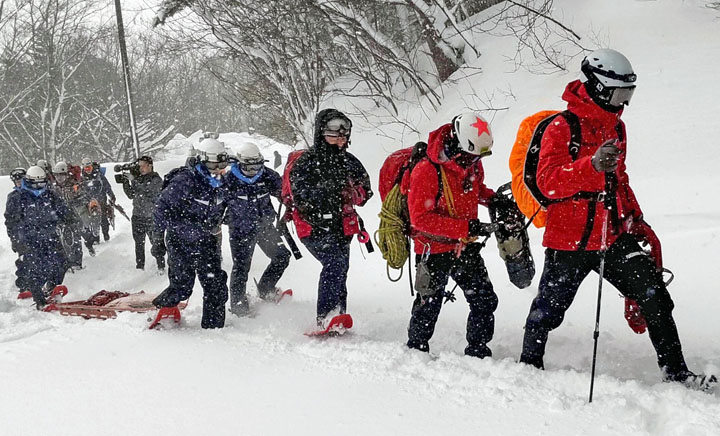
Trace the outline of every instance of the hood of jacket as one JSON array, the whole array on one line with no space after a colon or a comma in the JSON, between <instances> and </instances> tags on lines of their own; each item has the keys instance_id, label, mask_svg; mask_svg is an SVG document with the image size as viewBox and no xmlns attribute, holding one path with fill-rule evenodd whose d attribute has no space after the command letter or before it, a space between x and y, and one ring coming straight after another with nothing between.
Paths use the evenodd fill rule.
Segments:
<instances>
[{"instance_id":1,"label":"hood of jacket","mask_svg":"<svg viewBox=\"0 0 720 436\"><path fill-rule=\"evenodd\" d=\"M352 125L350 119L343 113L335 109L329 108L331 109L324 109L317 114L315 122L314 131L313 143L310 150L320 154L339 154L345 151L349 146L349 137L348 140L348 146L342 149L336 146L328 144L324 139L323 128L329 120L340 118L348 121Z\"/></svg>"},{"instance_id":2,"label":"hood of jacket","mask_svg":"<svg viewBox=\"0 0 720 436\"><path fill-rule=\"evenodd\" d=\"M582 119L592 119L602 124L615 125L622 114L623 109L616 113L609 112L603 109L595 103L587 92L583 83L579 80L575 80L567 85L562 97L562 99L568 103L568 109Z\"/></svg>"}]
</instances>

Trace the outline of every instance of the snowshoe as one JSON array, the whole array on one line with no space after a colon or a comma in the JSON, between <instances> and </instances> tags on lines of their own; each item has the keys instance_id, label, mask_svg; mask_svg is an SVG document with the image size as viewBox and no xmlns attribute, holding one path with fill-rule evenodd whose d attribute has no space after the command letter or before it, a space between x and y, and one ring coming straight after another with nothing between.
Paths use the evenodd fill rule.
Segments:
<instances>
[{"instance_id":1,"label":"snowshoe","mask_svg":"<svg viewBox=\"0 0 720 436\"><path fill-rule=\"evenodd\" d=\"M172 318L176 324L181 321L181 315L180 310L178 306L174 306L172 307L164 307L159 309L155 317L149 326L149 329L154 329L159 326L162 320L168 318Z\"/></svg>"},{"instance_id":2,"label":"snowshoe","mask_svg":"<svg viewBox=\"0 0 720 436\"><path fill-rule=\"evenodd\" d=\"M689 389L700 391L707 393L712 393L717 390L718 384L718 380L715 375L695 374L689 371L684 371L675 375L666 375L664 379L665 382L676 382L680 383Z\"/></svg>"},{"instance_id":3,"label":"snowshoe","mask_svg":"<svg viewBox=\"0 0 720 436\"><path fill-rule=\"evenodd\" d=\"M273 303L278 304L286 297L292 297L293 293L292 289L283 290L279 288L275 288L274 292L272 292L259 296L262 300Z\"/></svg>"},{"instance_id":4,"label":"snowshoe","mask_svg":"<svg viewBox=\"0 0 720 436\"><path fill-rule=\"evenodd\" d=\"M339 314L323 321L317 330L306 332L305 335L310 337L329 336L338 336L342 335L353 326L353 321L350 314Z\"/></svg>"},{"instance_id":5,"label":"snowshoe","mask_svg":"<svg viewBox=\"0 0 720 436\"><path fill-rule=\"evenodd\" d=\"M530 250L528 234L524 216L518 208L512 195L511 184L507 183L498 188L497 193L489 205L489 214L492 222L500 224L500 228L495 233L500 256L504 260L510 281L520 289L529 287L535 274L534 261Z\"/></svg>"}]
</instances>

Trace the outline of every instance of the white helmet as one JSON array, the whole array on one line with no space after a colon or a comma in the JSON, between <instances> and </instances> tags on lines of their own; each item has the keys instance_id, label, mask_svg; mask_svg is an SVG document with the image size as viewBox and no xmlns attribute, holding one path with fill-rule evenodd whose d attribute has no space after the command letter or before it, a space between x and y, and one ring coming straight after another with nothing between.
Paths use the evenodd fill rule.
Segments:
<instances>
[{"instance_id":1,"label":"white helmet","mask_svg":"<svg viewBox=\"0 0 720 436\"><path fill-rule=\"evenodd\" d=\"M242 144L239 148L237 153L237 157L239 162L245 162L258 161L265 162L264 158L258 147L255 143L251 142L247 142Z\"/></svg>"},{"instance_id":2,"label":"white helmet","mask_svg":"<svg viewBox=\"0 0 720 436\"><path fill-rule=\"evenodd\" d=\"M198 153L199 161L205 164L210 169L224 168L227 164L228 160L228 155L225 149L225 145L216 139L212 138L205 138L200 143L196 149Z\"/></svg>"},{"instance_id":3,"label":"white helmet","mask_svg":"<svg viewBox=\"0 0 720 436\"><path fill-rule=\"evenodd\" d=\"M599 49L588 54L581 63L581 81L585 83L586 90L595 103L604 109L612 112L616 112L629 103L633 94L637 77L628 59L620 53L611 49Z\"/></svg>"},{"instance_id":4,"label":"white helmet","mask_svg":"<svg viewBox=\"0 0 720 436\"><path fill-rule=\"evenodd\" d=\"M242 173L247 176L252 177L262 170L266 161L256 144L251 142L247 142L241 145L237 153L238 165Z\"/></svg>"},{"instance_id":5,"label":"white helmet","mask_svg":"<svg viewBox=\"0 0 720 436\"><path fill-rule=\"evenodd\" d=\"M68 171L68 167L67 163L63 161L58 161L53 168L53 173L57 174L62 173L67 173Z\"/></svg>"},{"instance_id":6,"label":"white helmet","mask_svg":"<svg viewBox=\"0 0 720 436\"><path fill-rule=\"evenodd\" d=\"M88 157L84 157L83 159L82 157L81 164L83 166L90 165L92 164L92 160Z\"/></svg>"},{"instance_id":7,"label":"white helmet","mask_svg":"<svg viewBox=\"0 0 720 436\"><path fill-rule=\"evenodd\" d=\"M32 166L28 168L26 173L24 177L25 182L30 188L35 189L40 189L45 187L47 183L47 175L44 169L38 166Z\"/></svg>"},{"instance_id":8,"label":"white helmet","mask_svg":"<svg viewBox=\"0 0 720 436\"><path fill-rule=\"evenodd\" d=\"M454 135L457 139L460 150L464 151L470 154L482 157L492 154L493 138L489 123L479 113L473 112L466 112L455 117L452 123Z\"/></svg>"}]
</instances>

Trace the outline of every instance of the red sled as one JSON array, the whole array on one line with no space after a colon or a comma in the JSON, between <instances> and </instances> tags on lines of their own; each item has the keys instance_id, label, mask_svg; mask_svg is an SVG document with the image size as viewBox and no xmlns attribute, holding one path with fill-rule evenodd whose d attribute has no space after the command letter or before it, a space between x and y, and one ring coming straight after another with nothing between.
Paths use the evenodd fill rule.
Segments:
<instances>
[{"instance_id":1,"label":"red sled","mask_svg":"<svg viewBox=\"0 0 720 436\"><path fill-rule=\"evenodd\" d=\"M352 328L353 324L352 318L350 314L341 314L335 316L330 320L325 329L317 330L305 333L306 336L313 337L331 335L340 335L344 334L346 330Z\"/></svg>"},{"instance_id":2,"label":"red sled","mask_svg":"<svg viewBox=\"0 0 720 436\"><path fill-rule=\"evenodd\" d=\"M75 301L64 303L55 303L47 305L43 310L46 312L57 312L61 315L68 316L80 316L86 319L109 319L116 318L119 312L123 312L146 313L158 310L152 303L154 296L146 294L142 291L132 294L116 291L112 292L103 290L95 294L86 300ZM164 318L173 317L178 323L180 319L180 311L187 306L187 302L181 302L178 306L171 308L162 308L157 312L162 312L163 316L159 318L156 316L157 321ZM163 309L175 309L177 312L165 310ZM172 312L168 316L167 312Z\"/></svg>"},{"instance_id":3,"label":"red sled","mask_svg":"<svg viewBox=\"0 0 720 436\"><path fill-rule=\"evenodd\" d=\"M63 285L57 285L52 291L50 295L47 299L50 302L55 301L59 301L60 299L68 294L68 288ZM23 291L18 294L17 299L31 299L33 294L29 291Z\"/></svg>"}]
</instances>

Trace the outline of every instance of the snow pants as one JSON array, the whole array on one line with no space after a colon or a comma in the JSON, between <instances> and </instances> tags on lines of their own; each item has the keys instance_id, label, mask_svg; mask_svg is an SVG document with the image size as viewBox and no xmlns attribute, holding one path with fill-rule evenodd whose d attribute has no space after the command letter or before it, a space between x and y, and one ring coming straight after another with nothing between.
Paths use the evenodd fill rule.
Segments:
<instances>
[{"instance_id":1,"label":"snow pants","mask_svg":"<svg viewBox=\"0 0 720 436\"><path fill-rule=\"evenodd\" d=\"M345 313L347 306L347 275L349 268L349 256L351 237L328 232L316 232L314 229L311 235L300 240L312 255L322 264L318 287L317 314L318 323L322 321L329 313L337 310L341 313Z\"/></svg>"},{"instance_id":2,"label":"snow pants","mask_svg":"<svg viewBox=\"0 0 720 436\"><path fill-rule=\"evenodd\" d=\"M480 253L482 245L477 243L467 245L460 257L456 257L454 252L431 254L422 262L422 255L416 255L417 269L426 268L425 272L416 274L416 280L421 280L419 274L429 274L429 283L423 291L418 290L412 309L408 332L408 347L429 352L429 341L433 334L443 302L448 278L452 277L464 294L470 310L467 320L466 337L468 345L464 353L480 357L486 357L492 355L487 345L492 340L494 333L494 313L499 303Z\"/></svg>"},{"instance_id":3,"label":"snow pants","mask_svg":"<svg viewBox=\"0 0 720 436\"><path fill-rule=\"evenodd\" d=\"M142 217L133 215L131 219L132 236L134 240L135 246L136 268L141 269L145 267L145 243L146 237L150 240L151 246L151 254L156 260L158 269L165 269L165 259L166 249L163 236L163 232L157 231L152 217Z\"/></svg>"},{"instance_id":4,"label":"snow pants","mask_svg":"<svg viewBox=\"0 0 720 436\"><path fill-rule=\"evenodd\" d=\"M46 302L46 297L43 292L43 288L51 290L57 285L62 284L67 267L67 261L59 241L55 240L48 243L35 246L22 255L22 260L18 269L18 278L22 277L22 283L26 289L32 293L34 301L39 305L44 305Z\"/></svg>"},{"instance_id":5,"label":"snow pants","mask_svg":"<svg viewBox=\"0 0 720 436\"><path fill-rule=\"evenodd\" d=\"M637 301L641 313L646 321L650 339L656 351L659 366L670 375L687 370L676 326L672 314L674 304L652 259L644 253L636 240L631 235L625 234L620 236L605 254L604 278L625 296ZM522 355L519 361L542 368L548 333L561 325L566 311L570 306L581 283L591 271L599 272L600 251L563 251L547 249L544 268L537 295L533 301L526 321Z\"/></svg>"},{"instance_id":6,"label":"snow pants","mask_svg":"<svg viewBox=\"0 0 720 436\"><path fill-rule=\"evenodd\" d=\"M221 263L214 236L208 235L192 241L185 240L169 231L167 235L166 242L168 253L168 266L169 286L152 301L156 307L172 307L192 296L196 273L203 288L203 312L201 324L202 328L224 328L225 316L225 304L228 298L227 273L221 269Z\"/></svg>"},{"instance_id":7,"label":"snow pants","mask_svg":"<svg viewBox=\"0 0 720 436\"><path fill-rule=\"evenodd\" d=\"M248 307L246 292L247 280L256 243L266 256L270 258L270 262L257 284L258 296L263 299L274 294L276 284L290 263L290 252L284 245L280 235L270 222L248 233L237 233L230 229L230 242L233 264L230 282L230 294L231 308L237 305Z\"/></svg>"}]
</instances>

